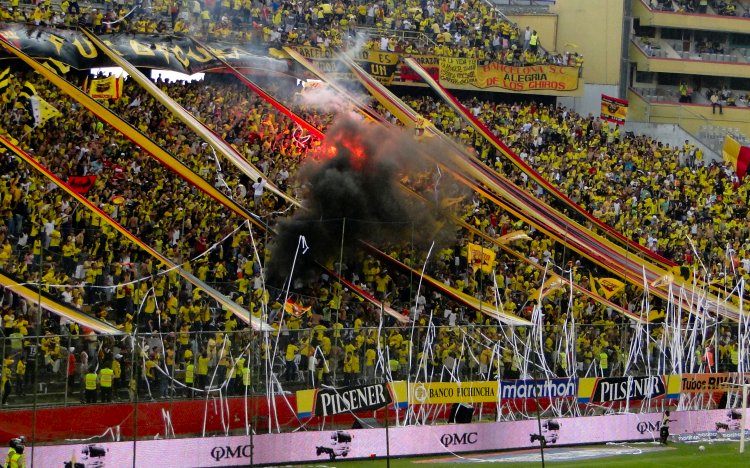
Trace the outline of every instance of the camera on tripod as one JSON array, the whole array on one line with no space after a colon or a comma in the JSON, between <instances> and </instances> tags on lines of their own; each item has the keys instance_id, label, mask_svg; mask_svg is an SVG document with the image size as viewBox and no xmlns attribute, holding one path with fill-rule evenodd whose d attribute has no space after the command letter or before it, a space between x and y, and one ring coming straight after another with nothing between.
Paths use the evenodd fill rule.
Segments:
<instances>
[{"instance_id":1,"label":"camera on tripod","mask_svg":"<svg viewBox=\"0 0 750 468\"><path fill-rule=\"evenodd\" d=\"M547 442L545 437L543 435L537 434L530 434L530 442L533 443L537 441L539 441L542 447L546 447Z\"/></svg>"}]
</instances>

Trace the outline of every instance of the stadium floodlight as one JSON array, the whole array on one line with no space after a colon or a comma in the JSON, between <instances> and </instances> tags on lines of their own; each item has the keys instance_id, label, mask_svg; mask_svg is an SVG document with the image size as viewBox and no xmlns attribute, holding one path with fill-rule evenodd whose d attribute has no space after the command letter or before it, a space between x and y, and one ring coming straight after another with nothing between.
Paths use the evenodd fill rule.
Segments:
<instances>
[{"instance_id":1,"label":"stadium floodlight","mask_svg":"<svg viewBox=\"0 0 750 468\"><path fill-rule=\"evenodd\" d=\"M746 422L748 388L750 388L750 383L733 383L725 382L721 385L735 387L742 387L742 415L740 429L740 445L739 452L740 454L744 453Z\"/></svg>"}]
</instances>

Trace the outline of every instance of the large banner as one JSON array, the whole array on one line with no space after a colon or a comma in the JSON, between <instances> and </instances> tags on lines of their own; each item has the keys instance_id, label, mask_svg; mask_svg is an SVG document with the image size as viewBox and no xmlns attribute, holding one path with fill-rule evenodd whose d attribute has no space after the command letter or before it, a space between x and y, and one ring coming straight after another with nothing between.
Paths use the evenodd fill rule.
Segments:
<instances>
[{"instance_id":1,"label":"large banner","mask_svg":"<svg viewBox=\"0 0 750 468\"><path fill-rule=\"evenodd\" d=\"M578 393L578 380L575 376L570 378L561 378L529 380L502 380L500 383L500 393L501 399L549 398L549 399L577 397Z\"/></svg>"},{"instance_id":2,"label":"large banner","mask_svg":"<svg viewBox=\"0 0 750 468\"><path fill-rule=\"evenodd\" d=\"M578 87L578 68L552 65L533 65L517 67L503 64L499 62L492 62L483 65L478 63L475 59L459 58L439 58L439 82L446 87L457 86L471 86L485 90L497 89L520 92L549 91L575 91Z\"/></svg>"},{"instance_id":3,"label":"large banner","mask_svg":"<svg viewBox=\"0 0 750 468\"><path fill-rule=\"evenodd\" d=\"M443 382L415 383L410 385L409 390L409 402L413 404L446 404L461 403L465 404L484 403L492 403L498 401L498 391L499 387L497 381L470 381L466 382Z\"/></svg>"},{"instance_id":4,"label":"large banner","mask_svg":"<svg viewBox=\"0 0 750 468\"><path fill-rule=\"evenodd\" d=\"M458 83L451 81L456 84L473 84L479 89L494 88L500 88L506 90L522 92L530 92L547 90L558 91L572 91L578 89L578 67L565 67L554 65L532 65L519 67L504 65L498 62L492 62L486 65L477 65L476 69L475 82Z\"/></svg>"},{"instance_id":5,"label":"large banner","mask_svg":"<svg viewBox=\"0 0 750 468\"><path fill-rule=\"evenodd\" d=\"M579 85L579 68L550 65L511 66L496 62L484 63L472 58L442 57L431 55L416 55L410 56L426 69L430 75L447 88L472 88L490 91L508 91L521 92L558 91L565 92L577 90ZM357 53L353 58L359 65L384 85L399 84L413 82L422 82L421 78L402 62L402 55L395 53L364 50ZM352 74L344 64L335 58L335 51L309 46L298 46L293 48L332 78L345 81L353 80ZM286 53L272 48L271 55L277 57L285 57Z\"/></svg>"},{"instance_id":6,"label":"large banner","mask_svg":"<svg viewBox=\"0 0 750 468\"><path fill-rule=\"evenodd\" d=\"M399 381L391 383L364 385L339 388L328 388L297 391L297 413L299 417L320 416L330 416L345 413L354 413L366 411L373 411L395 402L397 406L405 406L406 400L406 382Z\"/></svg>"},{"instance_id":7,"label":"large banner","mask_svg":"<svg viewBox=\"0 0 750 468\"><path fill-rule=\"evenodd\" d=\"M669 375L659 376L639 376L595 378L583 378L579 380L578 403L599 403L629 401L636 401L659 398L678 398L680 391L680 375Z\"/></svg>"},{"instance_id":8,"label":"large banner","mask_svg":"<svg viewBox=\"0 0 750 468\"><path fill-rule=\"evenodd\" d=\"M565 378L487 381L446 382L412 383L409 388L409 402L413 404L446 404L461 403L465 404L484 403L498 403L502 400L525 399L541 399L575 398L578 394L578 381L577 377Z\"/></svg>"},{"instance_id":9,"label":"large banner","mask_svg":"<svg viewBox=\"0 0 750 468\"><path fill-rule=\"evenodd\" d=\"M137 67L164 69L190 74L224 67L208 53L209 52L188 37L170 36L161 36L150 34L112 34L99 36L104 42ZM83 33L73 30L40 27L16 23L0 23L0 34L26 53L36 59L52 58L80 70L93 68L113 66L112 62L102 53L96 49ZM258 69L268 72L288 73L288 66L285 61L266 57L266 50L249 51L230 44L212 42L206 45L214 54L224 59L234 67ZM0 59L15 57L3 49L0 49Z\"/></svg>"},{"instance_id":10,"label":"large banner","mask_svg":"<svg viewBox=\"0 0 750 468\"><path fill-rule=\"evenodd\" d=\"M411 456L538 448L538 442L530 443L530 434L538 434L540 422L534 419L486 423L412 426L374 429L306 431L288 433L233 436L184 439L138 440L134 448L133 442L87 443L37 446L27 450L35 466L52 467L72 466L76 463L87 466L157 466L167 468L269 465L309 462L323 462L334 459L364 459ZM585 417L545 419L541 420L542 432L549 446L575 445L632 441L658 441L661 422L661 413L628 413ZM741 410L672 412L671 432L681 437L706 431L712 434L736 435L742 415Z\"/></svg>"},{"instance_id":11,"label":"large banner","mask_svg":"<svg viewBox=\"0 0 750 468\"><path fill-rule=\"evenodd\" d=\"M361 50L352 57L356 63L381 83L387 86L391 84L398 67L400 55L396 53L365 50ZM336 53L329 48L324 49L310 46L298 46L293 48L307 59L311 61L329 77L338 80L353 81L354 77L346 65L335 57ZM272 56L284 56L283 52L274 49Z\"/></svg>"}]
</instances>

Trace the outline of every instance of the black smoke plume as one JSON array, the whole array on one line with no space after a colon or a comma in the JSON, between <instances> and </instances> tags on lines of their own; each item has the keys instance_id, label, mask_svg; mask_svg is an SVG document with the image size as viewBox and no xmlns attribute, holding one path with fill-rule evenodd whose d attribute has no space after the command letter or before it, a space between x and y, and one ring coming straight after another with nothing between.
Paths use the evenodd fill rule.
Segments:
<instances>
[{"instance_id":1,"label":"black smoke plume","mask_svg":"<svg viewBox=\"0 0 750 468\"><path fill-rule=\"evenodd\" d=\"M419 141L405 130L358 121L352 117L340 119L327 133L326 139L317 156L310 159L300 169L297 184L303 191L303 207L292 216L281 221L276 228L277 234L271 246L271 258L267 266L268 280L273 285L280 285L288 276L302 235L310 249L304 256L300 249L295 266L295 277L319 273L318 264L330 264L338 260L343 251L345 261L355 249L361 247L360 241L367 241L379 247L412 244L417 249L429 245L435 237L439 219L436 199L433 195L430 202L424 202L407 194L401 187L401 180L409 179L411 185L426 184L432 195L436 192L433 186L436 180L437 165L418 153L430 145L425 140Z\"/></svg>"}]
</instances>

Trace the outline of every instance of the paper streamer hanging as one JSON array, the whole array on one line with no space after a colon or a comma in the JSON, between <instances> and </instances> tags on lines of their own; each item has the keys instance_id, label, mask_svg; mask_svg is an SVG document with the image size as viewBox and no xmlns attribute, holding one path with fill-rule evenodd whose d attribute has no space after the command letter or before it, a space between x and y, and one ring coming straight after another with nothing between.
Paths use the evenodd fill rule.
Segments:
<instances>
[{"instance_id":1,"label":"paper streamer hanging","mask_svg":"<svg viewBox=\"0 0 750 468\"><path fill-rule=\"evenodd\" d=\"M266 180L267 188L272 192L287 201L295 205L300 206L298 201L282 191L259 170L255 167L226 142L204 124L198 120L183 107L165 93L161 89L134 66L109 47L94 34L85 27L80 27L81 31L91 40L93 44L112 60L116 65L122 68L142 87L182 122L191 129L242 172L253 180L260 178Z\"/></svg>"}]
</instances>

